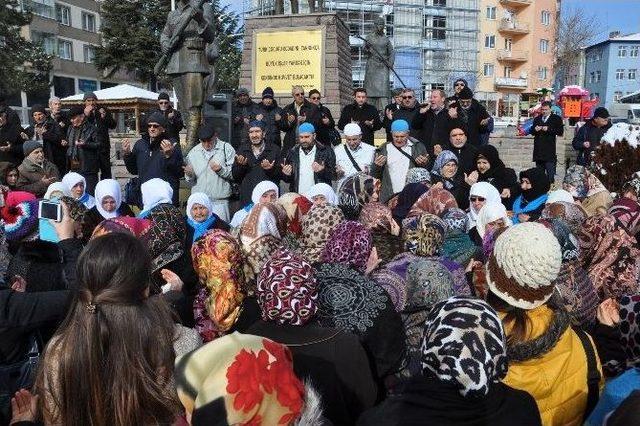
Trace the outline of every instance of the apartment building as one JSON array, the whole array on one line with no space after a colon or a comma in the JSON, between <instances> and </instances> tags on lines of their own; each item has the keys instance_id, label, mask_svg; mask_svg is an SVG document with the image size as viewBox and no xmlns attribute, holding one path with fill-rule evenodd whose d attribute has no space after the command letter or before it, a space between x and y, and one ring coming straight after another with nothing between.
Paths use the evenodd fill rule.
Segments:
<instances>
[{"instance_id":1,"label":"apartment building","mask_svg":"<svg viewBox=\"0 0 640 426\"><path fill-rule=\"evenodd\" d=\"M476 96L493 115L500 116L515 117L526 114L527 110L538 102L539 96L535 89L551 87L553 83L553 73L555 42L560 9L560 0L480 0L480 36L478 42L478 84L476 88Z\"/></svg>"},{"instance_id":2,"label":"apartment building","mask_svg":"<svg viewBox=\"0 0 640 426\"><path fill-rule=\"evenodd\" d=\"M93 0L67 0L63 1L45 0L22 0L22 7L32 11L33 17L31 24L22 28L22 37L42 44L46 52L54 56L51 77L52 85L49 93L28 94L24 92L10 99L10 103L21 115L23 122L28 122L28 108L37 103L46 103L50 96L64 97L78 93L102 89L126 82L130 83L135 81L125 73L119 73L107 79L93 65L95 57L95 47L101 43L100 32L100 2Z\"/></svg>"}]
</instances>

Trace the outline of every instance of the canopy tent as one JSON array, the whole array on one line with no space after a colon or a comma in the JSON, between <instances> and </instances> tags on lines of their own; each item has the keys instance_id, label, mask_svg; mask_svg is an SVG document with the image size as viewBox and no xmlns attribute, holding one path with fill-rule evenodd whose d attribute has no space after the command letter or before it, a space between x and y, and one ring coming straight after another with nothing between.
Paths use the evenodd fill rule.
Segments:
<instances>
[{"instance_id":1,"label":"canopy tent","mask_svg":"<svg viewBox=\"0 0 640 426\"><path fill-rule=\"evenodd\" d=\"M563 88L558 94L558 96L576 96L580 97L585 96L589 96L589 91L577 85L568 85Z\"/></svg>"},{"instance_id":2,"label":"canopy tent","mask_svg":"<svg viewBox=\"0 0 640 426\"><path fill-rule=\"evenodd\" d=\"M140 116L142 112L155 108L159 94L145 89L127 84L121 84L116 86L100 90L94 92L98 100L100 105L104 105L113 111L122 112L133 111L135 119L135 130L138 135L140 132ZM78 94L66 97L61 100L62 106L68 106L80 104L83 102L84 93ZM172 101L176 106L176 99L172 97Z\"/></svg>"}]
</instances>

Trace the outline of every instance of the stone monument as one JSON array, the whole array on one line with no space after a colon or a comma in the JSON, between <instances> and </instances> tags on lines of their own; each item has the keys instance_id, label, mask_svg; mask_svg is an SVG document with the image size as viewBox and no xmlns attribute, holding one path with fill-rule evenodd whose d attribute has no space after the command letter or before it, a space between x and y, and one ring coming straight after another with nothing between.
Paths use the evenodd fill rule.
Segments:
<instances>
[{"instance_id":1,"label":"stone monument","mask_svg":"<svg viewBox=\"0 0 640 426\"><path fill-rule=\"evenodd\" d=\"M310 14L257 16L245 20L245 35L240 76L240 86L249 88L253 100L260 101L262 91L268 86L274 90L278 105L283 106L292 102L291 90L294 85L300 85L305 89L305 93L314 88L319 90L323 96L322 103L329 108L335 120L339 117L341 105L346 105L352 101L352 69L350 53L348 26L334 13L314 13Z\"/></svg>"},{"instance_id":2,"label":"stone monument","mask_svg":"<svg viewBox=\"0 0 640 426\"><path fill-rule=\"evenodd\" d=\"M364 81L364 87L367 92L369 102L379 110L383 109L390 99L390 88L389 71L393 70L394 60L394 52L392 44L388 37L384 34L385 22L384 18L379 17L374 20L374 31L364 39L364 52L367 57Z\"/></svg>"}]
</instances>

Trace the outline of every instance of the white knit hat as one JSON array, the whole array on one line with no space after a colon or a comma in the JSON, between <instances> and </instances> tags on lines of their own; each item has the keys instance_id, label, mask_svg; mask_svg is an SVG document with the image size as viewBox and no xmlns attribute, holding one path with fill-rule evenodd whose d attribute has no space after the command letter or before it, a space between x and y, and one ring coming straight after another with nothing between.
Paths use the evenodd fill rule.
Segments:
<instances>
[{"instance_id":1,"label":"white knit hat","mask_svg":"<svg viewBox=\"0 0 640 426\"><path fill-rule=\"evenodd\" d=\"M490 290L497 296L512 306L524 309L533 309L545 303L552 295L554 288L553 282L557 278L562 262L561 248L553 233L542 224L526 222L512 227L506 230L497 238L494 248L487 265L487 280Z\"/></svg>"},{"instance_id":2,"label":"white knit hat","mask_svg":"<svg viewBox=\"0 0 640 426\"><path fill-rule=\"evenodd\" d=\"M349 123L345 125L343 132L346 137L361 135L362 133L360 126L356 123Z\"/></svg>"}]
</instances>

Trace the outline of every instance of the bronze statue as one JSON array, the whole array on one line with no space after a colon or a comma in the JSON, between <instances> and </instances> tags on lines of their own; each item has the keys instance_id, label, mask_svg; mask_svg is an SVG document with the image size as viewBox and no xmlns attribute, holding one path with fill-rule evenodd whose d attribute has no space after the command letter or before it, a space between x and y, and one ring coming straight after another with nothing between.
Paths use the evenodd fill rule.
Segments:
<instances>
[{"instance_id":1,"label":"bronze statue","mask_svg":"<svg viewBox=\"0 0 640 426\"><path fill-rule=\"evenodd\" d=\"M201 113L206 94L205 89L205 79L212 71L212 66L217 55L217 47L215 43L215 31L213 11L211 5L202 0L177 0L175 9L169 13L160 39L163 56L157 64L155 69L156 75L166 66L166 74L170 77L178 99L178 106L185 120L187 132L185 148L189 148L198 143L197 133L201 120Z\"/></svg>"},{"instance_id":2,"label":"bronze statue","mask_svg":"<svg viewBox=\"0 0 640 426\"><path fill-rule=\"evenodd\" d=\"M382 110L387 103L390 97L390 90L389 71L393 70L394 58L394 51L390 39L384 35L385 21L383 17L377 17L374 22L374 33L367 35L363 49L367 57L364 82L363 86L367 92L369 103L375 106L378 110Z\"/></svg>"}]
</instances>

